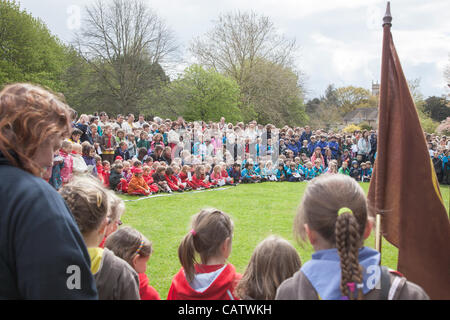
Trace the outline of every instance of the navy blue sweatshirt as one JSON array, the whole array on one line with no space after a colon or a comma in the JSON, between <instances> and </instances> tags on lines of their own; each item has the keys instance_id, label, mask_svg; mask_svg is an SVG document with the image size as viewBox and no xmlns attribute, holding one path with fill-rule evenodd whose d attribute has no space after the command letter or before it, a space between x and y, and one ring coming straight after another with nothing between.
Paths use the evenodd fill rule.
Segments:
<instances>
[{"instance_id":1,"label":"navy blue sweatshirt","mask_svg":"<svg viewBox=\"0 0 450 320\"><path fill-rule=\"evenodd\" d=\"M0 192L0 299L98 299L95 281L90 270L90 258L81 234L71 213L59 193L41 178L36 177L21 169L11 166L0 152L0 175L1 179Z\"/></svg>"}]
</instances>

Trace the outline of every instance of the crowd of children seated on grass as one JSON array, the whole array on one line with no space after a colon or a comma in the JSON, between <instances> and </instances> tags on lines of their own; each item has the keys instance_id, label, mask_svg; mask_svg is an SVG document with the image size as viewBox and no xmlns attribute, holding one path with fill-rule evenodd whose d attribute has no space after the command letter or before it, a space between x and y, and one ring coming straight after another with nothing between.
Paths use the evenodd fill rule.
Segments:
<instances>
[{"instance_id":1,"label":"crowd of children seated on grass","mask_svg":"<svg viewBox=\"0 0 450 320\"><path fill-rule=\"evenodd\" d=\"M155 117L154 121L146 122L143 116L139 116L139 121L135 122L132 114L128 115L126 122L120 114L116 120L109 119L102 111L100 117L83 115L74 123L71 138L65 141L59 153L55 155L52 171L48 173L49 181L57 190L74 176L90 174L99 178L106 187L119 192L135 195L148 195L160 192L170 193L212 188L225 185L236 185L240 183L257 183L267 181L308 181L323 174L346 174L361 182L369 182L372 174L372 164L376 155L377 137L375 131L356 131L351 134L326 132L321 130L312 131L308 126L304 128L294 128L286 127L279 129L272 125L262 126L252 122L247 125L240 123L236 125L225 123L223 118L219 123L209 123L199 122L187 123L181 118L176 121L164 120Z\"/></svg>"},{"instance_id":2,"label":"crowd of children seated on grass","mask_svg":"<svg viewBox=\"0 0 450 320\"><path fill-rule=\"evenodd\" d=\"M82 115L74 126L71 138L63 142L61 150L55 155L49 181L60 192L74 216L87 245L91 260L91 266L100 299L160 299L158 292L151 286L145 272L152 250L152 243L138 231L130 227L119 228L124 210L123 201L105 187L118 192L133 195L148 195L159 192L180 192L213 188L218 186L269 181L310 181L319 176L338 177L350 176L336 181L337 185L352 191L355 187L349 181L369 182L372 174L372 162L376 154L376 133L356 132L352 135L326 134L321 131L312 132L309 128L284 128L279 131L270 125L264 131L253 123L248 126L238 125L186 123L181 119L176 122L133 123L131 114L127 125L117 126L118 122L100 124L99 119ZM226 262L230 254L234 226L229 216L220 210L206 208L193 217L192 227L180 244L178 254L182 268L173 278L167 299L314 299L319 297L327 299L380 299L382 291L365 287L361 282L361 274L357 277L350 276L342 280L355 285L355 289L340 286L339 281L324 285L314 283L315 276L309 265L322 263L314 259L302 268L299 255L290 243L278 237L268 237L257 246L243 275L237 273L233 265ZM379 263L376 251L363 247L365 258L359 257L359 264ZM421 288L407 282L409 299L428 299ZM183 145L183 135L174 136L179 126L196 138ZM348 215L354 202L336 204ZM363 190L359 187L361 202L365 201ZM368 218L365 212L359 223L365 223ZM296 293L291 290L293 285L302 290ZM400 289L395 298L404 298ZM310 193L306 192L303 202L307 201ZM200 263L195 259L196 251L201 259ZM328 178L327 189L334 183ZM304 232L302 223L298 228L300 233ZM230 148L227 139L234 141ZM307 214L301 209L299 216ZM313 284L304 280L305 275ZM172 129L166 135L167 126ZM395 277L387 272L386 277Z\"/></svg>"}]
</instances>

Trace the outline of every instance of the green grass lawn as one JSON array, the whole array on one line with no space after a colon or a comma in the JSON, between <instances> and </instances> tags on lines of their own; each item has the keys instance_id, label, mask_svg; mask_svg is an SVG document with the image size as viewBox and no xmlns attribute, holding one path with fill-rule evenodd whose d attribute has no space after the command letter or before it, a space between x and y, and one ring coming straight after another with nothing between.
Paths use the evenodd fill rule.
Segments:
<instances>
[{"instance_id":1,"label":"green grass lawn","mask_svg":"<svg viewBox=\"0 0 450 320\"><path fill-rule=\"evenodd\" d=\"M278 235L290 241L296 248L303 264L309 260L313 251L311 246L307 244L300 246L293 239L293 220L307 183L285 183L268 182L263 184L241 185L223 190L215 189L203 192L190 192L134 201L126 202L126 212L121 219L125 225L129 225L135 228L145 235L153 244L154 252L148 263L147 273L151 284L159 293L162 299L166 298L173 277L178 271L180 267L177 252L180 241L190 229L191 216L206 207L214 207L228 213L234 222L235 226L233 242L233 250L228 261L236 267L238 272L243 273L254 249L258 243L271 234ZM398 250L383 239L382 248L382 264L396 270ZM445 204L448 206L449 196L448 186L442 186L441 190ZM374 231L365 243L366 246L374 247ZM360 183L367 194L369 183ZM139 199L131 196L123 196L124 200Z\"/></svg>"}]
</instances>

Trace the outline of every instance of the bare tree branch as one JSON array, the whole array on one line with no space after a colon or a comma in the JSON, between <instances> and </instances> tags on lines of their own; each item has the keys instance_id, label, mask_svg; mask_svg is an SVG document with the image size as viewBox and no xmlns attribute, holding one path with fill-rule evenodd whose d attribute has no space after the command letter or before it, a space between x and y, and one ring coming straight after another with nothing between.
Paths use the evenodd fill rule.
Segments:
<instances>
[{"instance_id":1,"label":"bare tree branch","mask_svg":"<svg viewBox=\"0 0 450 320\"><path fill-rule=\"evenodd\" d=\"M170 59L177 49L177 45L173 33L157 15L141 0L113 0L106 2L102 0L98 0L86 9L87 17L75 40L79 52L83 57L93 68L111 96L117 100L125 113L127 109L136 109L139 101L153 85L153 81L150 76L157 64L161 65Z\"/></svg>"}]
</instances>

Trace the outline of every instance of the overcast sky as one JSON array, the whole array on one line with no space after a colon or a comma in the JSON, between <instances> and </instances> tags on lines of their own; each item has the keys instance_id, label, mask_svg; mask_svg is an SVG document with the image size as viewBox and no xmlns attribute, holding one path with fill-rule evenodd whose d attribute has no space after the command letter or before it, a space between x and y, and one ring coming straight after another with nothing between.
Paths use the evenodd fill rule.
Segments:
<instances>
[{"instance_id":1,"label":"overcast sky","mask_svg":"<svg viewBox=\"0 0 450 320\"><path fill-rule=\"evenodd\" d=\"M300 47L297 62L298 68L306 74L307 98L320 97L330 83L338 87L352 85L370 89L373 81L379 81L381 61L382 31L381 25L386 6L386 0L211 0L151 0L147 2L175 33L185 59L189 61L186 49L193 38L202 35L212 28L213 22L220 13L236 10L247 11L251 10L270 17L278 30L290 38L295 38ZM392 25L392 33L405 75L408 80L420 78L420 90L426 96L448 94L443 74L445 66L450 63L450 0L391 0ZM77 12L83 17L83 8L93 2L88 0L20 0L21 6L34 16L41 18L51 31L65 42L70 42L78 25Z\"/></svg>"}]
</instances>

